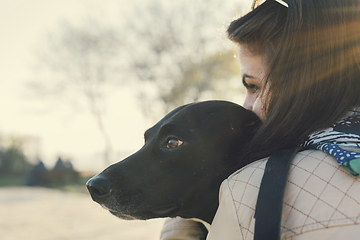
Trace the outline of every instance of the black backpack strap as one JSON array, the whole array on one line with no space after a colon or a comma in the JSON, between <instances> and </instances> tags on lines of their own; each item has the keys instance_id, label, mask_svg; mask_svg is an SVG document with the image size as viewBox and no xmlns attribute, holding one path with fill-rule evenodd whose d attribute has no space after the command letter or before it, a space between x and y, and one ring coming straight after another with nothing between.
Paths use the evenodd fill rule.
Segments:
<instances>
[{"instance_id":1,"label":"black backpack strap","mask_svg":"<svg viewBox=\"0 0 360 240\"><path fill-rule=\"evenodd\" d=\"M285 185L286 185L289 168L292 160L296 153L302 149L297 147L276 152L268 159L263 177L261 183L255 211L255 227L254 240L279 240L280 238L281 223L282 209Z\"/></svg>"}]
</instances>

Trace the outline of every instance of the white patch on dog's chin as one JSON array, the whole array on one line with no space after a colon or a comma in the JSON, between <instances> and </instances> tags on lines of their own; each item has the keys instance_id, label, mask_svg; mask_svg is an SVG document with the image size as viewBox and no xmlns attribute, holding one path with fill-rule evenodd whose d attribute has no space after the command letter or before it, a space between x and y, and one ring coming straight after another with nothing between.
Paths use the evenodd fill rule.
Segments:
<instances>
[{"instance_id":1,"label":"white patch on dog's chin","mask_svg":"<svg viewBox=\"0 0 360 240\"><path fill-rule=\"evenodd\" d=\"M111 213L115 216L121 219L126 220L139 220L139 219L130 215L128 215L116 212L110 211L110 213Z\"/></svg>"},{"instance_id":2,"label":"white patch on dog's chin","mask_svg":"<svg viewBox=\"0 0 360 240\"><path fill-rule=\"evenodd\" d=\"M112 214L119 218L126 220L139 220L139 219L133 216L122 213L117 211L118 210L112 209L103 204L100 204L104 209L109 211Z\"/></svg>"},{"instance_id":3,"label":"white patch on dog's chin","mask_svg":"<svg viewBox=\"0 0 360 240\"><path fill-rule=\"evenodd\" d=\"M210 224L200 219L196 218L191 218L191 220L202 223L207 229L209 232L210 229L211 224L210 226Z\"/></svg>"},{"instance_id":4,"label":"white patch on dog's chin","mask_svg":"<svg viewBox=\"0 0 360 240\"><path fill-rule=\"evenodd\" d=\"M114 210L109 208L104 204L100 204L101 206L102 207L107 210L110 211L114 211Z\"/></svg>"}]
</instances>

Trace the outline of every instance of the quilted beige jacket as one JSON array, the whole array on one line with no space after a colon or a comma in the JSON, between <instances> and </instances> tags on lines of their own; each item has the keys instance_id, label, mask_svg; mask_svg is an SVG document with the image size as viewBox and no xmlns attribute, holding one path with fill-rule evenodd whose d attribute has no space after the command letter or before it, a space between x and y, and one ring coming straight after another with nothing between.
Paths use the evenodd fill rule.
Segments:
<instances>
[{"instance_id":1,"label":"quilted beige jacket","mask_svg":"<svg viewBox=\"0 0 360 240\"><path fill-rule=\"evenodd\" d=\"M292 162L286 187L283 205L281 239L301 240L338 239L348 240L353 239L360 240L360 179L349 174L343 167L338 165L333 157L320 151L312 150L307 150L297 154ZM239 170L230 176L222 183L220 194L220 204L210 229L207 240L224 239L230 240L241 239L253 239L255 218L253 218L260 184L264 171L267 159L263 159L255 162Z\"/></svg>"},{"instance_id":2,"label":"quilted beige jacket","mask_svg":"<svg viewBox=\"0 0 360 240\"><path fill-rule=\"evenodd\" d=\"M338 240L360 240L360 178L354 177L338 164L333 157L320 151L312 150L307 150L297 154L292 162L286 187L283 206L282 219L281 239L296 240ZM255 218L253 219L259 187L264 171L267 159L263 159L255 162L239 170L227 178L222 184L220 192L220 202L219 207L206 240L249 240L253 238ZM162 233L161 240L189 239L203 239L203 236L192 234L191 237L177 238L181 232L177 227L182 220L177 219L175 224L170 220L168 226L163 229L168 231ZM183 234L187 235L182 227ZM173 236L172 232L178 234Z\"/></svg>"}]
</instances>

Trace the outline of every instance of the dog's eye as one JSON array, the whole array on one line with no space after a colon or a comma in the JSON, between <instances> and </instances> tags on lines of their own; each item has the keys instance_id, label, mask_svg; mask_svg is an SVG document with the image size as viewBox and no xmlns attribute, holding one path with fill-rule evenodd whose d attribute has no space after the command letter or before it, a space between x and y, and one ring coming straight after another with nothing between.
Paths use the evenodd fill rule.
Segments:
<instances>
[{"instance_id":1,"label":"dog's eye","mask_svg":"<svg viewBox=\"0 0 360 240\"><path fill-rule=\"evenodd\" d=\"M175 148L183 144L183 141L176 139L172 139L168 140L168 141L166 145L167 148Z\"/></svg>"}]
</instances>

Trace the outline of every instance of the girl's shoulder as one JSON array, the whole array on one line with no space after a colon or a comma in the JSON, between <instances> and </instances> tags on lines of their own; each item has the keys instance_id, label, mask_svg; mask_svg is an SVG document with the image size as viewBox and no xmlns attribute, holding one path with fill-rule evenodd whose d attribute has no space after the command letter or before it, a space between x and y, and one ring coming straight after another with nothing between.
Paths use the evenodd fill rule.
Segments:
<instances>
[{"instance_id":1,"label":"girl's shoulder","mask_svg":"<svg viewBox=\"0 0 360 240\"><path fill-rule=\"evenodd\" d=\"M331 156L321 151L315 150L305 150L297 154L293 160L290 169L284 196L282 219L282 238L300 235L306 232L339 226L360 224L360 179L353 176L345 169ZM252 239L254 230L254 215L259 188L266 164L268 158L265 158L248 165L232 174L223 182L220 192L220 204L219 211L224 211L235 215L229 216L236 220L237 230L243 237L243 239ZM220 217L223 213L217 213ZM214 223L218 222L215 217Z\"/></svg>"}]
</instances>

